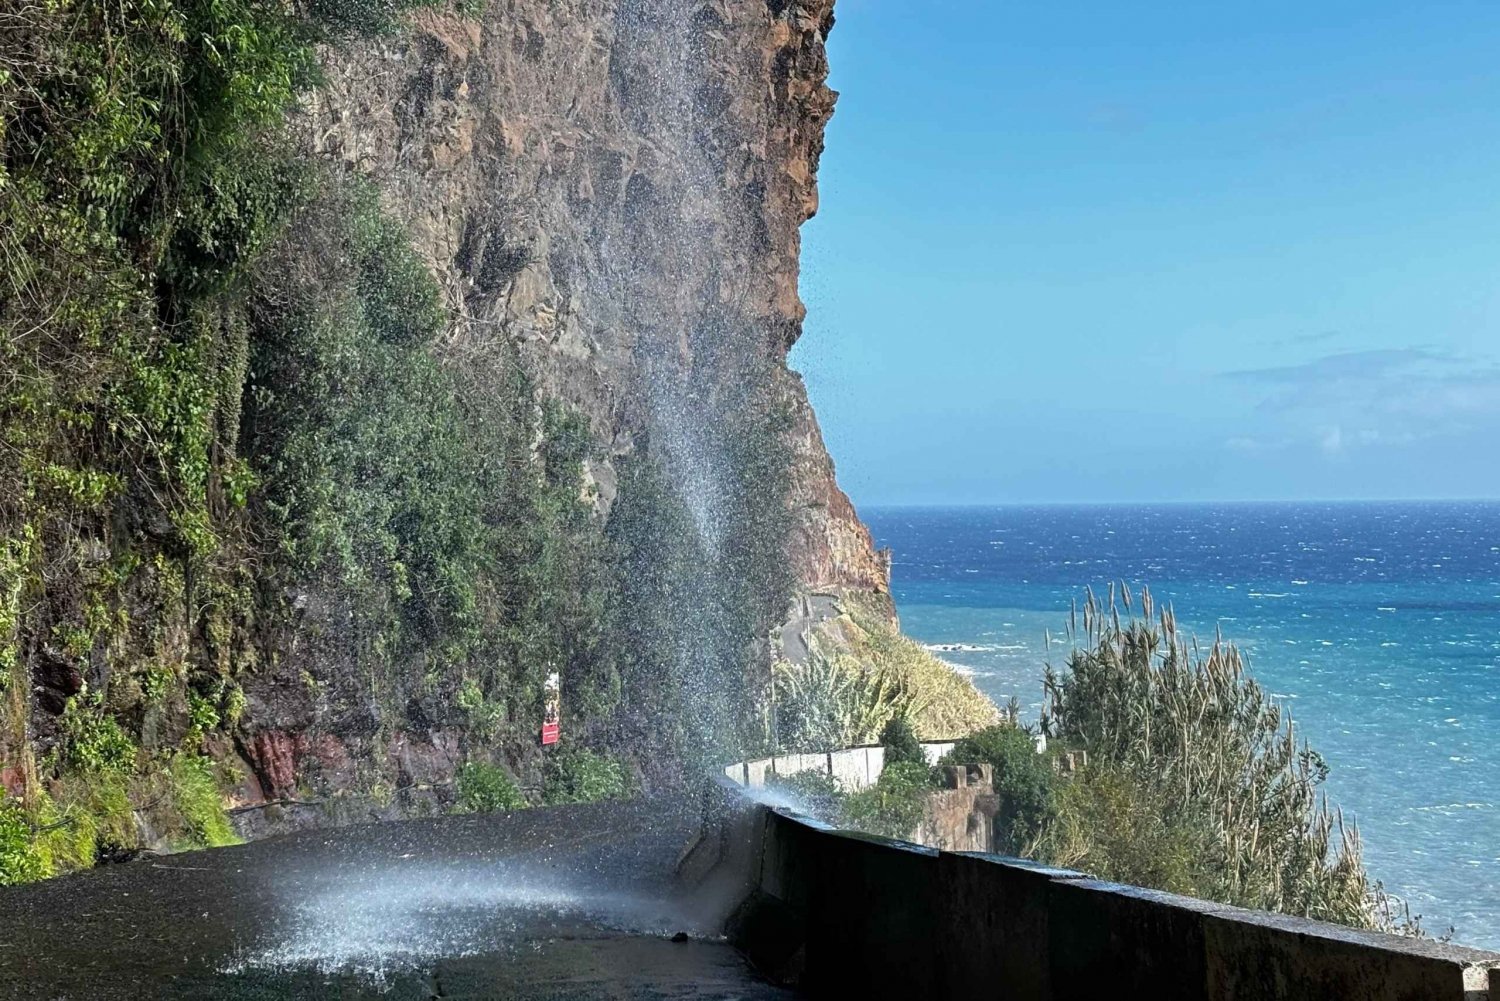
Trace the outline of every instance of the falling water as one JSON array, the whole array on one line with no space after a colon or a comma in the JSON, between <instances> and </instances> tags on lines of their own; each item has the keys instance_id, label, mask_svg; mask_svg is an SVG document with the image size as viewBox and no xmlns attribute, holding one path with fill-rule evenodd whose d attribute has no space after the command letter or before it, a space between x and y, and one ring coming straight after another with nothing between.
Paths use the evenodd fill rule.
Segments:
<instances>
[{"instance_id":1,"label":"falling water","mask_svg":"<svg viewBox=\"0 0 1500 1001\"><path fill-rule=\"evenodd\" d=\"M724 620L724 595L742 583L743 565L734 554L739 482L731 437L748 409L763 405L770 338L743 310L754 278L732 269L748 230L746 205L731 196L717 152L721 144L708 96L714 92L700 3L689 0L622 0L615 15L610 86L632 132L644 140L621 218L599 238L594 286L585 290L598 312L622 324L634 347L643 440L689 519L701 560L690 566L656 566L645 571L673 579L654 581L656 591L678 595L675 674L698 749L715 748L738 721L725 682L743 658L747 639ZM690 919L660 901L603 888L603 872L575 874L515 862L376 868L351 879L347 873L320 890L298 885L289 893L271 938L239 954L230 970L355 970L376 977L434 959L491 953L586 925L657 935L692 925Z\"/></svg>"},{"instance_id":2,"label":"falling water","mask_svg":"<svg viewBox=\"0 0 1500 1001\"><path fill-rule=\"evenodd\" d=\"M739 721L730 689L742 681L735 672L750 637L736 634L726 621L724 596L743 583L744 564L727 550L744 544L733 537L743 517L742 470L735 468L734 434L747 415L763 405L771 381L763 367L771 358L768 333L745 310L756 276L737 272L733 262L745 259L752 211L728 180L730 141L724 132L724 90L713 76L712 8L694 0L622 0L616 12L611 80L623 114L645 145L640 154L647 167L629 181L623 225L602 242L605 293L618 304L634 332L649 448L692 523L703 562L693 568L657 567L662 591L682 595L675 676L691 709L682 723L694 731L698 748L718 748Z\"/></svg>"}]
</instances>

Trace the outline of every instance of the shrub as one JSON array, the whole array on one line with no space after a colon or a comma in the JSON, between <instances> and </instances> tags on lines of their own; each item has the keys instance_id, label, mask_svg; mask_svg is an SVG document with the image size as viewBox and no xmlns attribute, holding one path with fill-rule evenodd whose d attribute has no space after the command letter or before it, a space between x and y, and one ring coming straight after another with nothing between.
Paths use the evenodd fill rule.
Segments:
<instances>
[{"instance_id":1,"label":"shrub","mask_svg":"<svg viewBox=\"0 0 1500 1001\"><path fill-rule=\"evenodd\" d=\"M1099 607L1090 595L1083 611L1083 645L1073 650L1063 673L1046 672L1050 704L1043 724L1060 742L1088 750L1089 765L1061 798L1061 817L1046 847L1054 862L1084 866L1125 881L1181 889L1223 902L1366 927L1391 924L1392 902L1364 873L1358 836L1320 794L1328 770L1321 757L1296 737L1290 720L1248 675L1235 646L1217 640L1205 651L1180 634L1170 608L1155 618L1149 593L1143 595L1144 619L1122 621L1116 606Z\"/></svg>"},{"instance_id":2,"label":"shrub","mask_svg":"<svg viewBox=\"0 0 1500 1001\"><path fill-rule=\"evenodd\" d=\"M1061 784L1055 803L1056 809L1042 850L1053 864L1083 868L1101 878L1201 897L1215 896L1218 887L1203 879L1208 870L1203 863L1217 852L1210 832L1195 823L1173 820L1152 787L1141 782L1131 770L1098 760L1071 780Z\"/></svg>"},{"instance_id":3,"label":"shrub","mask_svg":"<svg viewBox=\"0 0 1500 1001\"><path fill-rule=\"evenodd\" d=\"M586 426L559 406L542 406L507 344L465 355L462 366L445 360L436 341L447 325L436 286L399 225L384 214L370 186L328 177L323 194L294 217L286 236L263 260L252 310L257 335L251 351L256 381L248 400L244 434L262 484L256 511L280 539L286 578L319 583L351 601L372 660L386 668L376 676L386 705L399 706L437 669L438 676L467 675L453 698L483 737L493 736L505 721L538 705L545 675L593 656L602 616L602 544L582 497Z\"/></svg>"},{"instance_id":4,"label":"shrub","mask_svg":"<svg viewBox=\"0 0 1500 1001\"><path fill-rule=\"evenodd\" d=\"M545 769L543 800L548 805L597 802L607 800L628 798L632 792L632 782L626 766L620 759L583 749L559 749L549 756Z\"/></svg>"},{"instance_id":5,"label":"shrub","mask_svg":"<svg viewBox=\"0 0 1500 1001\"><path fill-rule=\"evenodd\" d=\"M903 716L919 739L946 739L998 721L996 707L967 679L902 634L874 602L854 595L840 599L840 616L819 624L813 631L813 652L806 666L780 665L775 679L779 746L785 749L818 751L874 742L891 719Z\"/></svg>"},{"instance_id":6,"label":"shrub","mask_svg":"<svg viewBox=\"0 0 1500 1001\"><path fill-rule=\"evenodd\" d=\"M900 686L878 671L867 670L847 656L827 656L819 651L812 651L806 664L797 665L782 661L776 666L774 678L779 748L788 752L820 752L873 743L889 720L910 710L912 702Z\"/></svg>"},{"instance_id":7,"label":"shrub","mask_svg":"<svg viewBox=\"0 0 1500 1001\"><path fill-rule=\"evenodd\" d=\"M827 823L838 824L843 816L846 794L835 778L822 770L806 770L785 776L779 775L772 777L768 784L770 790L785 795L795 807L812 816Z\"/></svg>"},{"instance_id":8,"label":"shrub","mask_svg":"<svg viewBox=\"0 0 1500 1001\"><path fill-rule=\"evenodd\" d=\"M924 818L929 796L935 788L932 768L909 762L898 762L885 766L876 785L847 795L844 807L844 822L849 827L869 833L893 838L910 839Z\"/></svg>"},{"instance_id":9,"label":"shrub","mask_svg":"<svg viewBox=\"0 0 1500 1001\"><path fill-rule=\"evenodd\" d=\"M69 701L62 717L62 726L66 739L64 760L71 767L85 774L107 772L127 773L135 767L137 748L115 718L104 711L101 698L83 692Z\"/></svg>"},{"instance_id":10,"label":"shrub","mask_svg":"<svg viewBox=\"0 0 1500 1001\"><path fill-rule=\"evenodd\" d=\"M903 715L896 715L887 723L880 734L880 742L884 749L884 761L886 766L900 762L904 762L926 766L926 758L922 747L907 717Z\"/></svg>"},{"instance_id":11,"label":"shrub","mask_svg":"<svg viewBox=\"0 0 1500 1001\"><path fill-rule=\"evenodd\" d=\"M46 878L52 874L50 865L36 845L31 824L21 804L0 794L0 886L16 885Z\"/></svg>"},{"instance_id":12,"label":"shrub","mask_svg":"<svg viewBox=\"0 0 1500 1001\"><path fill-rule=\"evenodd\" d=\"M987 764L993 767L995 789L999 800L999 808L994 821L995 850L1010 855L1031 854L1046 824L1054 814L1054 789L1056 778L1050 759L1036 752L1034 736L1024 730L1010 724L999 724L976 732L959 740L943 760L943 764Z\"/></svg>"},{"instance_id":13,"label":"shrub","mask_svg":"<svg viewBox=\"0 0 1500 1001\"><path fill-rule=\"evenodd\" d=\"M490 813L523 809L528 805L522 792L508 773L501 766L479 761L471 761L462 766L457 775L457 798L455 812L466 813Z\"/></svg>"}]
</instances>

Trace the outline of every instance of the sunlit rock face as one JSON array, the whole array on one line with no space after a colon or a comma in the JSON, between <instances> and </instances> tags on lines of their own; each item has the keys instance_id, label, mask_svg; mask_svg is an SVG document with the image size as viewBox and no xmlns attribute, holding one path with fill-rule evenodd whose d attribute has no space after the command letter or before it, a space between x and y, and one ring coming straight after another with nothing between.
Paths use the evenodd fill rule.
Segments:
<instances>
[{"instance_id":1,"label":"sunlit rock face","mask_svg":"<svg viewBox=\"0 0 1500 1001\"><path fill-rule=\"evenodd\" d=\"M373 177L433 264L462 319L454 333L455 351L507 337L544 393L579 408L617 459L634 450L644 430L688 441L683 452L700 453L694 394L724 394L748 378L789 406L795 450L790 551L799 579L813 588L887 589L887 569L841 490L800 380L784 366L806 314L798 293L800 226L817 211L816 173L836 95L828 88L825 37L833 25L833 0L494 0L480 20L423 14L409 35L342 56L327 67L328 84L308 108L308 130L316 149ZM607 514L618 484L613 461L589 469L601 514ZM712 482L714 471L687 469L682 476Z\"/></svg>"}]
</instances>

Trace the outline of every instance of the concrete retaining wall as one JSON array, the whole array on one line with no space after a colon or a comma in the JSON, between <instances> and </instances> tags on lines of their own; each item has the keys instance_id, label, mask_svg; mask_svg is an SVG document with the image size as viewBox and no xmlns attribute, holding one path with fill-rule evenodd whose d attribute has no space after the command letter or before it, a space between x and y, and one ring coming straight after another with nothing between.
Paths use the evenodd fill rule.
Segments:
<instances>
[{"instance_id":1,"label":"concrete retaining wall","mask_svg":"<svg viewBox=\"0 0 1500 1001\"><path fill-rule=\"evenodd\" d=\"M1500 954L1353 930L1094 880L1079 873L988 855L945 852L837 830L779 808L752 803L739 786L716 782L705 824L742 842L731 854L741 864L744 902L730 923L730 933L762 968L777 978L797 982L811 997L864 999L981 998L1057 1001L1137 998L1230 1001L1500 1001Z\"/></svg>"},{"instance_id":2,"label":"concrete retaining wall","mask_svg":"<svg viewBox=\"0 0 1500 1001\"><path fill-rule=\"evenodd\" d=\"M875 785L884 767L884 748L878 744L822 753L806 754L792 754L737 763L726 767L725 776L737 784L751 788L763 788L773 776L788 776L811 770L833 776L849 792ZM924 743L922 747L929 764L934 765L955 746L953 741Z\"/></svg>"}]
</instances>

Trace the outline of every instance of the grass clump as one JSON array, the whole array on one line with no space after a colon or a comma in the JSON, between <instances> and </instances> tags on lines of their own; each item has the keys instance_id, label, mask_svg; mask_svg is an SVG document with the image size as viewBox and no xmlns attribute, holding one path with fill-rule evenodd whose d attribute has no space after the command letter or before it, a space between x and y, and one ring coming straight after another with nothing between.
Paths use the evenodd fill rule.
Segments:
<instances>
[{"instance_id":1,"label":"grass clump","mask_svg":"<svg viewBox=\"0 0 1500 1001\"><path fill-rule=\"evenodd\" d=\"M548 805L595 802L630 798L634 791L634 786L628 766L621 759L580 748L558 750L548 758L544 774L543 802Z\"/></svg>"},{"instance_id":2,"label":"grass clump","mask_svg":"<svg viewBox=\"0 0 1500 1001\"><path fill-rule=\"evenodd\" d=\"M462 766L457 773L456 782L457 792L455 812L464 813L490 813L524 809L528 804L525 797L511 776L501 766L479 761L471 761Z\"/></svg>"},{"instance_id":3,"label":"grass clump","mask_svg":"<svg viewBox=\"0 0 1500 1001\"><path fill-rule=\"evenodd\" d=\"M215 767L212 759L189 753L180 753L173 756L167 770L170 792L178 815L181 819L185 835L183 848L217 848L241 843L230 823L215 774Z\"/></svg>"},{"instance_id":4,"label":"grass clump","mask_svg":"<svg viewBox=\"0 0 1500 1001\"><path fill-rule=\"evenodd\" d=\"M36 832L36 845L52 873L65 873L88 868L115 849L135 846L139 838L130 795L130 780L118 772L101 772L87 775L66 773L52 784L51 791L39 793L32 804L31 816Z\"/></svg>"}]
</instances>

